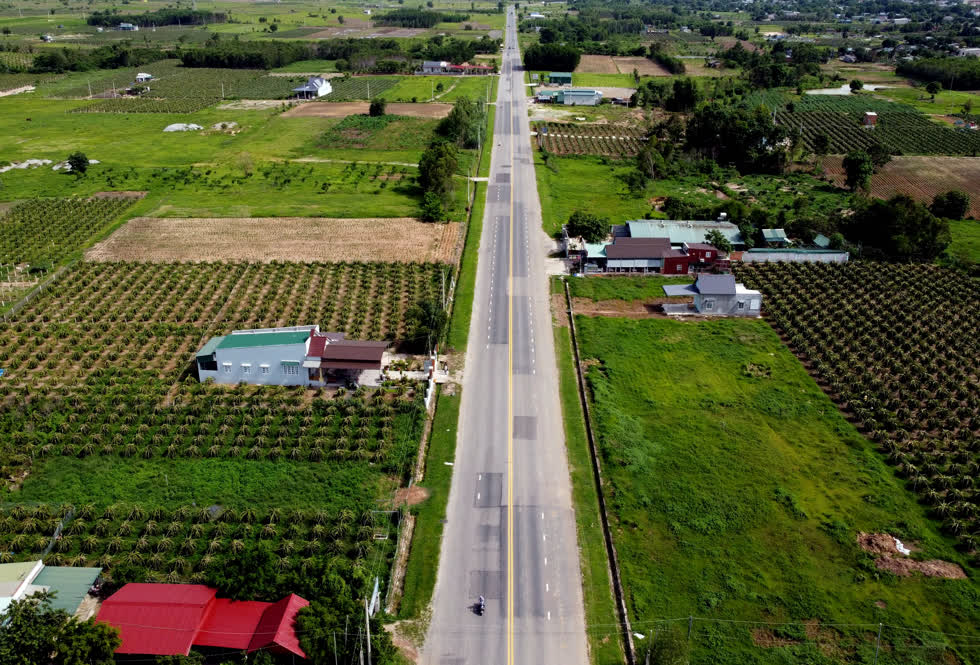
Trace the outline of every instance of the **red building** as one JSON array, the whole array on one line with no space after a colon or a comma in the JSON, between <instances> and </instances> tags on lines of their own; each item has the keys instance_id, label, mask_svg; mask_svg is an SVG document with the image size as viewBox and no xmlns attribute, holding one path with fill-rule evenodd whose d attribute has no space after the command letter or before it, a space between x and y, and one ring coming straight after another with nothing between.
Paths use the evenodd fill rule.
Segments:
<instances>
[{"instance_id":1,"label":"red building","mask_svg":"<svg viewBox=\"0 0 980 665\"><path fill-rule=\"evenodd\" d=\"M103 603L96 619L119 629L122 643L116 654L165 655L188 655L192 646L255 651L261 649L280 654L292 654L305 659L306 655L301 648L293 624L298 611L309 604L306 600L292 594L275 603L251 601L235 601L216 597L217 590L203 585L163 584L132 584L126 585Z\"/></svg>"}]
</instances>

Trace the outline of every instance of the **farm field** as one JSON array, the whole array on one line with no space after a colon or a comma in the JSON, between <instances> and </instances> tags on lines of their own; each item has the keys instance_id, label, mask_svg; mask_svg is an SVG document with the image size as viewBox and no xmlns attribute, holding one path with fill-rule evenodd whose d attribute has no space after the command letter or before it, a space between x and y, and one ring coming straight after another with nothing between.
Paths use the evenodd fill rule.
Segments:
<instances>
[{"instance_id":1,"label":"farm field","mask_svg":"<svg viewBox=\"0 0 980 665\"><path fill-rule=\"evenodd\" d=\"M581 73L575 72L573 75L573 85L578 87L599 88L610 87L635 88L636 82L631 73L602 74L590 73Z\"/></svg>"},{"instance_id":2,"label":"farm field","mask_svg":"<svg viewBox=\"0 0 980 665\"><path fill-rule=\"evenodd\" d=\"M35 199L17 204L4 213L0 213L0 264L17 264L26 263L36 266L50 266L58 264L90 242L99 234L108 230L113 221L117 219L141 197L143 193L135 193L131 196L97 195L91 198Z\"/></svg>"},{"instance_id":3,"label":"farm field","mask_svg":"<svg viewBox=\"0 0 980 665\"><path fill-rule=\"evenodd\" d=\"M761 289L765 295L764 316L782 333L824 389L877 445L943 526L945 531L976 559L980 527L976 505L979 495L973 485L977 465L976 432L980 426L980 386L973 370L980 362L980 349L975 340L980 325L980 288L975 280L934 266L851 263L839 266L811 264L757 264L742 266L736 274L748 287Z\"/></svg>"},{"instance_id":4,"label":"farm field","mask_svg":"<svg viewBox=\"0 0 980 665\"><path fill-rule=\"evenodd\" d=\"M632 76L634 69L641 76L672 76L662 65L643 57L613 57L618 73Z\"/></svg>"},{"instance_id":5,"label":"farm field","mask_svg":"<svg viewBox=\"0 0 980 665\"><path fill-rule=\"evenodd\" d=\"M385 571L393 543L375 540L375 534L394 534L394 523L369 512L387 504L414 459L423 419L419 388L407 380L343 395L297 388L239 386L231 388L199 384L189 371L192 354L206 338L236 328L319 323L327 330L343 330L349 337L399 340L405 309L420 298L433 296L448 265L412 263L82 263L72 266L57 282L0 326L0 351L5 369L0 408L0 469L7 480L2 491L7 506L0 524L0 541L16 560L30 559L46 549L57 525L64 520L64 531L47 560L49 564L89 565L138 567L141 580L198 581L220 555L241 551L267 541L281 559L282 570L298 569L327 555L341 555L358 565Z\"/></svg>"},{"instance_id":6,"label":"farm field","mask_svg":"<svg viewBox=\"0 0 980 665\"><path fill-rule=\"evenodd\" d=\"M627 157L635 155L640 149L645 139L643 131L636 127L619 125L575 124L569 123L534 123L531 130L537 132L536 138L539 148L543 148L556 155L568 155L591 154L618 157Z\"/></svg>"},{"instance_id":7,"label":"farm field","mask_svg":"<svg viewBox=\"0 0 980 665\"><path fill-rule=\"evenodd\" d=\"M98 261L140 261L157 262L206 261L242 261L262 263L277 261L368 261L452 263L458 241L460 223L423 223L411 218L349 219L306 218L155 218L139 217L130 220L108 238L86 252L86 259Z\"/></svg>"},{"instance_id":8,"label":"farm field","mask_svg":"<svg viewBox=\"0 0 980 665\"><path fill-rule=\"evenodd\" d=\"M615 62L611 56L595 55L582 55L578 65L574 73L612 74L616 74L620 73L618 68Z\"/></svg>"},{"instance_id":9,"label":"farm field","mask_svg":"<svg viewBox=\"0 0 980 665\"><path fill-rule=\"evenodd\" d=\"M896 564L863 550L857 542L860 533L888 533L916 546L915 560L940 559L973 570L866 440L846 421L763 320L719 320L696 323L659 319L634 320L578 316L579 343L588 378L612 528L634 631L647 635L674 625L684 634L690 624L691 662L709 659L714 663L847 662L871 658L879 622L883 624L879 663L909 663L927 647L930 657L976 663L977 652L954 637L924 632L931 630L967 635L978 620L976 580L897 576L885 571Z\"/></svg>"},{"instance_id":10,"label":"farm field","mask_svg":"<svg viewBox=\"0 0 980 665\"><path fill-rule=\"evenodd\" d=\"M980 219L980 159L969 157L940 157L896 156L871 178L871 195L878 198L887 199L899 193L908 195L921 202L928 204L936 194L953 189L958 189L970 195L970 207L967 215ZM842 158L831 156L823 160L824 173L839 187L844 188L845 175L842 165Z\"/></svg>"},{"instance_id":11,"label":"farm field","mask_svg":"<svg viewBox=\"0 0 980 665\"><path fill-rule=\"evenodd\" d=\"M762 104L775 112L778 124L801 128L808 147L812 150L814 136L824 132L831 140L831 151L842 154L855 147L866 148L878 141L895 154L975 155L980 149L980 137L977 133L936 122L913 106L894 102L864 94L846 96L809 94L797 99L791 99L789 95L775 91L750 93L743 100L752 107ZM878 125L873 130L862 127L862 117L867 110L878 113ZM786 106L790 103L794 105L791 113Z\"/></svg>"},{"instance_id":12,"label":"farm field","mask_svg":"<svg viewBox=\"0 0 980 665\"><path fill-rule=\"evenodd\" d=\"M543 224L546 233L553 235L559 232L561 226L575 210L598 210L612 219L614 223L629 219L641 219L650 209L650 205L644 198L631 196L627 187L617 176L628 171L630 167L615 162L604 165L596 156L549 157L550 168L543 163L541 154L538 150L535 154L535 169L539 194L541 200ZM596 187L597 182L608 183L601 187Z\"/></svg>"},{"instance_id":13,"label":"farm field","mask_svg":"<svg viewBox=\"0 0 980 665\"><path fill-rule=\"evenodd\" d=\"M379 97L388 90L398 85L403 77L387 76L382 77L376 76L358 76L354 77L331 79L332 91L320 100L330 102L358 101L369 100Z\"/></svg>"},{"instance_id":14,"label":"farm field","mask_svg":"<svg viewBox=\"0 0 980 665\"><path fill-rule=\"evenodd\" d=\"M368 114L370 102L338 102L334 103L320 102L310 102L296 105L283 113L283 117L292 118L302 118L315 117L334 118ZM453 105L445 103L389 103L386 109L386 113L397 116L431 118L441 118L447 116Z\"/></svg>"},{"instance_id":15,"label":"farm field","mask_svg":"<svg viewBox=\"0 0 980 665\"><path fill-rule=\"evenodd\" d=\"M980 223L974 220L954 220L949 223L952 239L951 245L948 249L949 253L970 263L980 263Z\"/></svg>"},{"instance_id":16,"label":"farm field","mask_svg":"<svg viewBox=\"0 0 980 665\"><path fill-rule=\"evenodd\" d=\"M450 103L461 97L468 97L473 100L482 99L486 101L489 91L491 100L495 98L495 88L498 78L494 76L408 76L400 78L396 85L383 91L378 97L391 102L412 102L414 98L417 102L436 101L443 103ZM436 89L441 85L443 89Z\"/></svg>"}]
</instances>

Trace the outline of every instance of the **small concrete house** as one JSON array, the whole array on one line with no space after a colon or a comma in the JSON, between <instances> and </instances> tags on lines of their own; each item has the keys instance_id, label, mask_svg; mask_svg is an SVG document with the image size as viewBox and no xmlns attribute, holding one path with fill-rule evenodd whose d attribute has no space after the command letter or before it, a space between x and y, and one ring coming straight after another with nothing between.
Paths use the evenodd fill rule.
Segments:
<instances>
[{"instance_id":1,"label":"small concrete house","mask_svg":"<svg viewBox=\"0 0 980 665\"><path fill-rule=\"evenodd\" d=\"M601 91L590 89L580 89L572 88L559 91L560 100L564 105L573 106L596 106L600 104L603 96Z\"/></svg>"},{"instance_id":2,"label":"small concrete house","mask_svg":"<svg viewBox=\"0 0 980 665\"><path fill-rule=\"evenodd\" d=\"M450 64L446 61L423 61L420 72L423 74L441 74L448 73L448 68Z\"/></svg>"},{"instance_id":3,"label":"small concrete house","mask_svg":"<svg viewBox=\"0 0 980 665\"><path fill-rule=\"evenodd\" d=\"M118 25L118 30L123 31L139 31L139 26L131 23L123 22Z\"/></svg>"},{"instance_id":4,"label":"small concrete house","mask_svg":"<svg viewBox=\"0 0 980 665\"><path fill-rule=\"evenodd\" d=\"M768 247L786 247L789 243L787 236L783 228L772 228L770 229L762 229L763 238Z\"/></svg>"},{"instance_id":5,"label":"small concrete house","mask_svg":"<svg viewBox=\"0 0 980 665\"><path fill-rule=\"evenodd\" d=\"M136 75L135 80L138 83L144 83L149 81L153 79L153 75L148 73L141 72Z\"/></svg>"},{"instance_id":6,"label":"small concrete house","mask_svg":"<svg viewBox=\"0 0 980 665\"><path fill-rule=\"evenodd\" d=\"M863 116L862 122L863 126L868 128L872 128L876 127L878 119L878 113L870 111L866 111Z\"/></svg>"},{"instance_id":7,"label":"small concrete house","mask_svg":"<svg viewBox=\"0 0 980 665\"><path fill-rule=\"evenodd\" d=\"M734 275L701 274L694 284L682 285L666 285L662 287L667 296L693 296L693 313L687 305L665 304L664 311L668 314L680 315L692 313L725 316L760 316L762 299L762 295L759 291L748 289L736 282Z\"/></svg>"},{"instance_id":8,"label":"small concrete house","mask_svg":"<svg viewBox=\"0 0 980 665\"><path fill-rule=\"evenodd\" d=\"M299 99L315 99L332 93L332 87L328 80L320 77L311 77L304 85L293 89L293 91Z\"/></svg>"},{"instance_id":9,"label":"small concrete house","mask_svg":"<svg viewBox=\"0 0 980 665\"><path fill-rule=\"evenodd\" d=\"M200 382L211 379L218 383L229 384L246 383L260 385L300 385L318 387L333 383L360 382L364 371L380 372L385 351L389 345L385 342L346 340L344 333L321 332L316 325L231 331L229 335L213 337L196 353L196 364Z\"/></svg>"}]
</instances>

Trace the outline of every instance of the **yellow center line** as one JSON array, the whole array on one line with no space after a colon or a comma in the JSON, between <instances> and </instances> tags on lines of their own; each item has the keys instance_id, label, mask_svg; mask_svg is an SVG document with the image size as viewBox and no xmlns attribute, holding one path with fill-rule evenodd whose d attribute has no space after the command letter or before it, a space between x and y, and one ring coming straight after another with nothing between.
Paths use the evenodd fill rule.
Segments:
<instances>
[{"instance_id":1,"label":"yellow center line","mask_svg":"<svg viewBox=\"0 0 980 665\"><path fill-rule=\"evenodd\" d=\"M513 466L513 327L514 301L513 277L514 257L514 189L517 183L515 168L513 115L505 121L510 124L509 154L511 167L511 180L509 208L508 295L508 367L507 371L508 383L507 450L508 493L507 500L507 665L514 665L514 546L513 505L514 489ZM512 94L512 102L511 111L514 107Z\"/></svg>"}]
</instances>

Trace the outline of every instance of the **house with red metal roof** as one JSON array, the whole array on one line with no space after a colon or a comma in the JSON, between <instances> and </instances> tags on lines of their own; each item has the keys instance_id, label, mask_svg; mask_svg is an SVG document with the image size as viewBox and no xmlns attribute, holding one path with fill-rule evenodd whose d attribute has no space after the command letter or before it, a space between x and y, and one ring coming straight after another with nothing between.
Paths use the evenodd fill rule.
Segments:
<instances>
[{"instance_id":1,"label":"house with red metal roof","mask_svg":"<svg viewBox=\"0 0 980 665\"><path fill-rule=\"evenodd\" d=\"M217 383L230 384L245 383L261 385L300 385L320 387L333 383L361 383L362 375L369 376L371 371L380 373L389 342L348 340L342 332L321 332L318 325L307 325L275 328L236 330L224 336L211 337L197 353L195 359L200 381L212 380Z\"/></svg>"},{"instance_id":2,"label":"house with red metal roof","mask_svg":"<svg viewBox=\"0 0 980 665\"><path fill-rule=\"evenodd\" d=\"M308 605L308 601L292 594L275 603L252 601L235 601L217 597L217 589L202 585L130 583L104 601L96 619L119 629L122 643L116 653L126 655L188 655L192 647L231 649L249 651L266 650L277 654L305 657L294 628L295 618L300 609Z\"/></svg>"}]
</instances>

